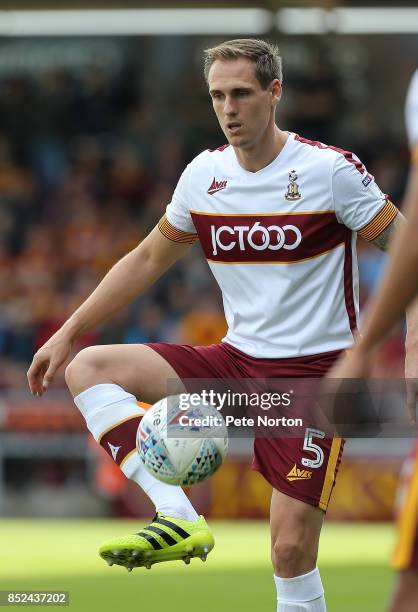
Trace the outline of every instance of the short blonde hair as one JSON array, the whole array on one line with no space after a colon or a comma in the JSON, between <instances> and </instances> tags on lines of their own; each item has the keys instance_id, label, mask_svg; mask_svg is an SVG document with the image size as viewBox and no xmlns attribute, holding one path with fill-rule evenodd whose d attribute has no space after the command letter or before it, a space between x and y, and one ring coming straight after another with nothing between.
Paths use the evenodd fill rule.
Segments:
<instances>
[{"instance_id":1,"label":"short blonde hair","mask_svg":"<svg viewBox=\"0 0 418 612\"><path fill-rule=\"evenodd\" d=\"M220 44L204 51L204 74L207 82L210 68L216 60L232 60L244 57L252 61L255 65L255 74L262 88L266 89L273 79L278 79L281 83L283 79L282 70L282 60L277 45L263 40L253 39L234 39Z\"/></svg>"}]
</instances>

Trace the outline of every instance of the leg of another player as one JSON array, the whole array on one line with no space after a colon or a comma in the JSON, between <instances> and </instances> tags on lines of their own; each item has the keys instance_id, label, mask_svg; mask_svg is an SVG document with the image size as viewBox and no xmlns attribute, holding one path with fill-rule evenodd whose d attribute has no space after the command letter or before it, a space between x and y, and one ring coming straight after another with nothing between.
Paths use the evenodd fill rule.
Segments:
<instances>
[{"instance_id":1,"label":"leg of another player","mask_svg":"<svg viewBox=\"0 0 418 612\"><path fill-rule=\"evenodd\" d=\"M288 496L274 489L272 494L270 518L272 549L272 559L278 598L278 612L325 612L326 608L322 583L318 569L316 565L318 552L319 540L324 514L320 509Z\"/></svg>"},{"instance_id":2,"label":"leg of another player","mask_svg":"<svg viewBox=\"0 0 418 612\"><path fill-rule=\"evenodd\" d=\"M89 347L81 351L66 368L66 382L74 398L75 403L86 420L87 426L95 438L118 465L126 476L136 482L150 498L160 513L176 518L192 521L198 519L198 515L182 489L160 482L147 472L142 464L136 451L136 434L139 422L145 410L137 405L137 399L149 403L154 403L168 394L168 381L177 386L176 393L184 390L180 380L173 368L159 355L148 346L138 345L110 345ZM171 388L170 393L176 392Z\"/></svg>"},{"instance_id":3,"label":"leg of another player","mask_svg":"<svg viewBox=\"0 0 418 612\"><path fill-rule=\"evenodd\" d=\"M395 588L390 605L389 610L391 612L416 612L418 605L418 571L414 570L407 570L399 572Z\"/></svg>"}]
</instances>

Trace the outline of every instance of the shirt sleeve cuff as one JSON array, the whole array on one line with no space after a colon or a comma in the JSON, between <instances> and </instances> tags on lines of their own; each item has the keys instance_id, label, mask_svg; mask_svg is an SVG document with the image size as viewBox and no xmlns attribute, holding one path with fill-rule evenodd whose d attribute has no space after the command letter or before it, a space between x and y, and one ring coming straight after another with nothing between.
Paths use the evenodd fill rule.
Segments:
<instances>
[{"instance_id":1,"label":"shirt sleeve cuff","mask_svg":"<svg viewBox=\"0 0 418 612\"><path fill-rule=\"evenodd\" d=\"M395 218L399 212L396 206L388 200L383 207L368 224L358 231L359 235L368 241L372 241L376 239L388 226Z\"/></svg>"},{"instance_id":2,"label":"shirt sleeve cuff","mask_svg":"<svg viewBox=\"0 0 418 612\"><path fill-rule=\"evenodd\" d=\"M158 224L158 228L163 235L168 239L174 242L185 244L192 244L197 241L198 237L196 233L192 233L186 232L175 227L170 223L165 214L160 220Z\"/></svg>"}]
</instances>

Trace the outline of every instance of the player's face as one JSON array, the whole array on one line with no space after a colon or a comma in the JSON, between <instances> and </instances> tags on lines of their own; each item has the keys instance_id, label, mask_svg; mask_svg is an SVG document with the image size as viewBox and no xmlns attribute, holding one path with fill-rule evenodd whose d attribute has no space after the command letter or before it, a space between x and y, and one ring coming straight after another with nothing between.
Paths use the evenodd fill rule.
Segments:
<instances>
[{"instance_id":1,"label":"player's face","mask_svg":"<svg viewBox=\"0 0 418 612\"><path fill-rule=\"evenodd\" d=\"M239 58L235 60L216 60L211 67L208 76L209 91L211 96L214 109L221 127L231 145L240 148L250 148L258 143L269 128L274 127L274 117L275 107L280 97L281 90L279 81L274 79L267 89L263 89L255 75L255 67L253 62L246 58Z\"/></svg>"}]
</instances>

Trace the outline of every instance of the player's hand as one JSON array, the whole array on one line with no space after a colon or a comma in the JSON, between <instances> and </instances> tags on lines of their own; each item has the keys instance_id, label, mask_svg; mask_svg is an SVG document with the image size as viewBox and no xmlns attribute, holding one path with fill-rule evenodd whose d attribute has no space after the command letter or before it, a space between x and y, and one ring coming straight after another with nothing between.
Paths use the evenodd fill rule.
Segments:
<instances>
[{"instance_id":1,"label":"player's hand","mask_svg":"<svg viewBox=\"0 0 418 612\"><path fill-rule=\"evenodd\" d=\"M320 405L323 413L332 427L337 427L333 432L340 436L340 426L347 426L349 431L351 425L355 425L357 419L366 415L362 412L357 413L352 398L359 393L365 393L364 380L369 377L372 365L372 355L364 351L356 347L342 354L336 363L327 374L322 381L320 389Z\"/></svg>"},{"instance_id":2,"label":"player's hand","mask_svg":"<svg viewBox=\"0 0 418 612\"><path fill-rule=\"evenodd\" d=\"M368 352L364 352L357 347L356 347L345 352L327 374L325 380L334 379L339 380L348 378L351 379L363 379L369 377L372 367L372 354Z\"/></svg>"},{"instance_id":3,"label":"player's hand","mask_svg":"<svg viewBox=\"0 0 418 612\"><path fill-rule=\"evenodd\" d=\"M59 330L36 352L28 371L27 376L30 389L33 395L41 396L45 392L52 381L57 370L67 359L72 347L72 341Z\"/></svg>"}]
</instances>

